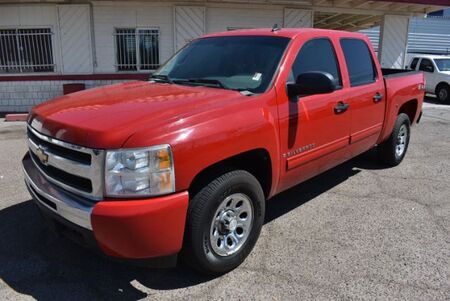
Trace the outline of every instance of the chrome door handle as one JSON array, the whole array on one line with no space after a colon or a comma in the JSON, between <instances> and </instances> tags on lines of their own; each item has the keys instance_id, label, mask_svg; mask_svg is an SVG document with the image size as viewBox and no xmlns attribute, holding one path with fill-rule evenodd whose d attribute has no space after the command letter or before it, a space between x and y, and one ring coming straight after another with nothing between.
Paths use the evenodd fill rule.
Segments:
<instances>
[{"instance_id":1,"label":"chrome door handle","mask_svg":"<svg viewBox=\"0 0 450 301\"><path fill-rule=\"evenodd\" d=\"M377 92L373 97L373 101L376 103L380 102L383 98L383 95Z\"/></svg>"},{"instance_id":2,"label":"chrome door handle","mask_svg":"<svg viewBox=\"0 0 450 301\"><path fill-rule=\"evenodd\" d=\"M341 101L339 102L338 102L336 106L334 107L334 111L337 115L338 114L345 112L349 107L349 104L347 103L345 103Z\"/></svg>"}]
</instances>

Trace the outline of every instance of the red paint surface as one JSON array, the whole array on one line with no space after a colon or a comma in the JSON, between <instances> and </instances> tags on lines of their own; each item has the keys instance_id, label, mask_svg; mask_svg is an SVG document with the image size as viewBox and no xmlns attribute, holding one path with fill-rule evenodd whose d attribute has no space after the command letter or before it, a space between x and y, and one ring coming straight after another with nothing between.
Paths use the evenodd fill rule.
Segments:
<instances>
[{"instance_id":1,"label":"red paint surface","mask_svg":"<svg viewBox=\"0 0 450 301\"><path fill-rule=\"evenodd\" d=\"M83 83L71 83L69 84L63 84L63 94L65 95L76 92L80 91L85 90L85 84Z\"/></svg>"},{"instance_id":2,"label":"red paint surface","mask_svg":"<svg viewBox=\"0 0 450 301\"><path fill-rule=\"evenodd\" d=\"M26 121L28 116L28 113L21 113L19 114L6 114L5 116L5 120L6 122L19 121Z\"/></svg>"},{"instance_id":3,"label":"red paint surface","mask_svg":"<svg viewBox=\"0 0 450 301\"><path fill-rule=\"evenodd\" d=\"M266 150L270 156L272 175L271 196L297 184L345 161L383 141L389 136L401 105L415 98L419 105L415 120L419 116L424 94L418 87L424 81L422 74L405 75L384 80L376 56L370 46L379 77L374 84L357 87L350 87L345 61L339 42L339 38L348 37L361 39L369 43L368 38L363 34L316 29L284 29L274 32L269 29L260 29L213 34L208 36L233 35L250 35L283 36L292 38L270 88L264 93L249 97L234 91L220 89L144 82L130 82L83 91L60 97L35 107L31 115L32 125L42 133L76 144L94 148L107 149L144 147L167 143L171 145L173 151L176 179L176 191L186 191L199 172L222 160L249 150L260 149ZM100 203L95 207L93 218L94 231L105 252L116 256L136 258L165 255L180 249L187 203L187 193L182 197L177 196L139 201L120 201ZM307 41L318 37L328 37L335 48L341 70L343 88L328 94L303 97L297 102L289 101L286 92L286 83L293 62L301 46ZM338 115L334 114L334 107L341 100L351 105L346 112ZM377 91L385 96L381 102L375 103L372 98ZM298 154L294 151L312 143L314 147ZM293 151L295 155L285 155Z\"/></svg>"},{"instance_id":4,"label":"red paint surface","mask_svg":"<svg viewBox=\"0 0 450 301\"><path fill-rule=\"evenodd\" d=\"M182 192L177 194L145 200L119 200L98 202L94 209L91 217L91 221L95 237L100 247L107 255L121 258L142 259L175 254L179 252L182 245L188 201L188 192Z\"/></svg>"}]
</instances>

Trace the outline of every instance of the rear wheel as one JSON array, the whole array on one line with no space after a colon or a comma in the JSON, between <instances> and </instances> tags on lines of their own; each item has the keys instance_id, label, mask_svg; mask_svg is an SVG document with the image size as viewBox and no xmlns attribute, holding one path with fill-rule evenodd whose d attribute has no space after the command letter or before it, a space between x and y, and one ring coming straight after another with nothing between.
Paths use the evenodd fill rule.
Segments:
<instances>
[{"instance_id":1,"label":"rear wheel","mask_svg":"<svg viewBox=\"0 0 450 301\"><path fill-rule=\"evenodd\" d=\"M410 137L410 121L408 115L402 113L399 114L395 123L394 128L388 140L379 145L379 155L382 162L390 166L395 166L401 163L405 155L408 148Z\"/></svg>"},{"instance_id":2,"label":"rear wheel","mask_svg":"<svg viewBox=\"0 0 450 301\"><path fill-rule=\"evenodd\" d=\"M444 84L440 84L436 89L436 95L439 101L442 102L446 103L450 103L450 86Z\"/></svg>"},{"instance_id":3,"label":"rear wheel","mask_svg":"<svg viewBox=\"0 0 450 301\"><path fill-rule=\"evenodd\" d=\"M182 257L187 264L203 273L212 275L225 273L235 268L243 262L254 246L260 233L264 219L265 201L263 190L255 177L246 171L240 170L235 170L222 175L208 183L194 196L189 205L185 238L185 244L183 248Z\"/></svg>"}]
</instances>

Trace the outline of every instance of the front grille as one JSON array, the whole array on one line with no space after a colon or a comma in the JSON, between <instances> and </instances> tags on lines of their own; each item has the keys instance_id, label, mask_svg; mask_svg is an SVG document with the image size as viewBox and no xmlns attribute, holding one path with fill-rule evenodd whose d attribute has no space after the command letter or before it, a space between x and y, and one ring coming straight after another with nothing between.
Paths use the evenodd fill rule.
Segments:
<instances>
[{"instance_id":1,"label":"front grille","mask_svg":"<svg viewBox=\"0 0 450 301\"><path fill-rule=\"evenodd\" d=\"M102 198L103 194L103 173L104 151L92 149L64 142L41 134L29 126L27 131L29 148L32 160L41 173L51 182L68 191L94 200Z\"/></svg>"},{"instance_id":2,"label":"front grille","mask_svg":"<svg viewBox=\"0 0 450 301\"><path fill-rule=\"evenodd\" d=\"M64 171L49 165L45 165L40 162L38 157L33 153L31 153L34 163L40 167L40 169L44 171L44 173L57 180L65 184L85 192L90 193L92 192L92 184L90 180L83 178L79 176L73 175Z\"/></svg>"},{"instance_id":3,"label":"front grille","mask_svg":"<svg viewBox=\"0 0 450 301\"><path fill-rule=\"evenodd\" d=\"M39 138L29 129L27 130L28 138L30 139L38 145L43 146L51 152L57 155L70 160L78 162L83 164L90 165L91 161L91 156L88 154L69 149L60 146L55 144L50 143L44 140Z\"/></svg>"}]
</instances>

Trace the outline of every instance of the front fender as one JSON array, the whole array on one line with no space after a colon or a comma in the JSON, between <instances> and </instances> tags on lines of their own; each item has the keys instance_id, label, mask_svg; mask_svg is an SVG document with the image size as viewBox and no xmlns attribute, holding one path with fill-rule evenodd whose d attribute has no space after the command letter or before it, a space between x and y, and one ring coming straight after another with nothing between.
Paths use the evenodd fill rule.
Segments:
<instances>
[{"instance_id":1,"label":"front fender","mask_svg":"<svg viewBox=\"0 0 450 301\"><path fill-rule=\"evenodd\" d=\"M279 136L275 92L268 92L261 95L241 98L237 101L215 109L190 116L157 130L147 131L140 131L130 137L124 147L137 147L137 145L152 145L169 143L172 148L174 159L176 190L181 191L188 189L196 175L211 165L241 153L256 149L266 149L271 156L272 170L272 179L278 179L279 165ZM276 181L272 181L274 186Z\"/></svg>"}]
</instances>

